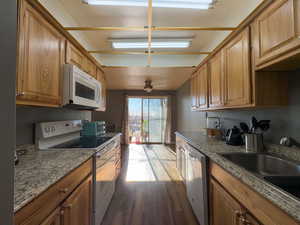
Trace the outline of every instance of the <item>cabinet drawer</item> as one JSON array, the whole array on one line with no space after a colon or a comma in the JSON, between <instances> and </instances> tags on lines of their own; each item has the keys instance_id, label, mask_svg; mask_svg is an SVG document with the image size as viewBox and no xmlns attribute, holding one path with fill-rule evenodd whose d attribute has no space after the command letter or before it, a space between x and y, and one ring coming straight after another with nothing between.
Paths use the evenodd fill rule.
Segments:
<instances>
[{"instance_id":1,"label":"cabinet drawer","mask_svg":"<svg viewBox=\"0 0 300 225\"><path fill-rule=\"evenodd\" d=\"M79 168L74 171L58 183L58 190L60 194L61 200L63 200L80 184L82 180L92 173L92 161L91 159L86 162Z\"/></svg>"},{"instance_id":2,"label":"cabinet drawer","mask_svg":"<svg viewBox=\"0 0 300 225\"><path fill-rule=\"evenodd\" d=\"M56 183L43 193L27 205L19 210L15 215L15 225L33 225L40 224L60 203L81 183L92 171L92 160L90 159L61 180Z\"/></svg>"}]
</instances>

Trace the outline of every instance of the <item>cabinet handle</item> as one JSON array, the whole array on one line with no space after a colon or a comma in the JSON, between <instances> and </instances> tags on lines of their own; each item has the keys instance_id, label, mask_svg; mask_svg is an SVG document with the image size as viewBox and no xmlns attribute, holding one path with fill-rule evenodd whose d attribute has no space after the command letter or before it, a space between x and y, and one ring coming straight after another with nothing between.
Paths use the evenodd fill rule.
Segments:
<instances>
[{"instance_id":1,"label":"cabinet handle","mask_svg":"<svg viewBox=\"0 0 300 225\"><path fill-rule=\"evenodd\" d=\"M68 208L72 208L72 204L67 204L69 205L64 205L63 207L64 209Z\"/></svg>"},{"instance_id":2,"label":"cabinet handle","mask_svg":"<svg viewBox=\"0 0 300 225\"><path fill-rule=\"evenodd\" d=\"M251 222L249 222L246 218L242 216L240 219L243 225L252 225Z\"/></svg>"},{"instance_id":3,"label":"cabinet handle","mask_svg":"<svg viewBox=\"0 0 300 225\"><path fill-rule=\"evenodd\" d=\"M68 193L69 189L67 188L62 188L64 189L60 189L59 192L62 193Z\"/></svg>"},{"instance_id":4,"label":"cabinet handle","mask_svg":"<svg viewBox=\"0 0 300 225\"><path fill-rule=\"evenodd\" d=\"M241 211L237 210L234 212L235 216L235 220L236 222L240 220L241 218L242 216L243 218L243 213Z\"/></svg>"},{"instance_id":5,"label":"cabinet handle","mask_svg":"<svg viewBox=\"0 0 300 225\"><path fill-rule=\"evenodd\" d=\"M16 93L16 97L23 96L25 95L25 92L19 92L21 93Z\"/></svg>"}]
</instances>

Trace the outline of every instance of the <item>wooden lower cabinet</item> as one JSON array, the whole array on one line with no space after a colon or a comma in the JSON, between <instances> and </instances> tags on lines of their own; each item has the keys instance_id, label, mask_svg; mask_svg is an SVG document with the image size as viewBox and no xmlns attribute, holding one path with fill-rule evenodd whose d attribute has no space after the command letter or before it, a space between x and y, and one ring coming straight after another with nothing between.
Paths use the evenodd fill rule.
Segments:
<instances>
[{"instance_id":1,"label":"wooden lower cabinet","mask_svg":"<svg viewBox=\"0 0 300 225\"><path fill-rule=\"evenodd\" d=\"M222 168L216 164L211 162L210 165L210 217L211 225L298 225L300 224L282 210L249 186L245 184Z\"/></svg>"},{"instance_id":2,"label":"wooden lower cabinet","mask_svg":"<svg viewBox=\"0 0 300 225\"><path fill-rule=\"evenodd\" d=\"M252 215L246 212L245 214L244 212L244 216L245 220L241 222L245 223L243 224L246 225L263 225L257 221Z\"/></svg>"},{"instance_id":3,"label":"wooden lower cabinet","mask_svg":"<svg viewBox=\"0 0 300 225\"><path fill-rule=\"evenodd\" d=\"M211 215L211 225L263 225L257 221L244 207L229 194L227 192L224 188L213 179L210 179L210 195L211 209L210 207Z\"/></svg>"},{"instance_id":4,"label":"wooden lower cabinet","mask_svg":"<svg viewBox=\"0 0 300 225\"><path fill-rule=\"evenodd\" d=\"M211 202L211 225L241 225L240 216L242 214L242 210L243 210L240 204L234 199L216 182L212 179L211 180L210 185L211 197L210 195Z\"/></svg>"},{"instance_id":5,"label":"wooden lower cabinet","mask_svg":"<svg viewBox=\"0 0 300 225\"><path fill-rule=\"evenodd\" d=\"M79 224L82 225L91 225L92 205L92 159L90 159L81 165L49 188L31 202L16 212L14 218L14 225L59 225L61 224L66 225L70 224L75 225Z\"/></svg>"},{"instance_id":6,"label":"wooden lower cabinet","mask_svg":"<svg viewBox=\"0 0 300 225\"><path fill-rule=\"evenodd\" d=\"M85 180L66 200L62 205L62 212L61 210L63 225L91 225L92 207L92 176L91 176Z\"/></svg>"},{"instance_id":7,"label":"wooden lower cabinet","mask_svg":"<svg viewBox=\"0 0 300 225\"><path fill-rule=\"evenodd\" d=\"M61 215L61 209L60 207L58 208L49 216L40 224L42 225L62 225L61 217L62 213Z\"/></svg>"}]
</instances>

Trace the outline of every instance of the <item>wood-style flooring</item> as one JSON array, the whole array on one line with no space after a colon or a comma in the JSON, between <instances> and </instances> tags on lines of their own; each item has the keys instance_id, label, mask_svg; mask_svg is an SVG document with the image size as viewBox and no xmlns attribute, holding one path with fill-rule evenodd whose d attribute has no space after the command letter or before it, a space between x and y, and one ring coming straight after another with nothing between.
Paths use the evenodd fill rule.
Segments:
<instances>
[{"instance_id":1,"label":"wood-style flooring","mask_svg":"<svg viewBox=\"0 0 300 225\"><path fill-rule=\"evenodd\" d=\"M176 157L174 153L163 145L130 145L123 151L123 166L120 177L117 183L115 194L103 220L102 225L198 225L198 224L187 199L184 185L176 169Z\"/></svg>"}]
</instances>

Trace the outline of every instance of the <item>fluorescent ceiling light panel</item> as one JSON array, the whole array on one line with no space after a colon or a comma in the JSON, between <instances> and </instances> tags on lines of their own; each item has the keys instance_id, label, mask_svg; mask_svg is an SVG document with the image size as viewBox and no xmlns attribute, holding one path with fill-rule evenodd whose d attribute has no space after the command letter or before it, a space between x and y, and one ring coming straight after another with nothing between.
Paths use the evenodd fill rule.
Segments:
<instances>
[{"instance_id":1,"label":"fluorescent ceiling light panel","mask_svg":"<svg viewBox=\"0 0 300 225\"><path fill-rule=\"evenodd\" d=\"M152 2L153 7L170 8L178 8L197 9L208 9L213 5L214 1L215 0L153 0L153 4ZM83 0L83 2L84 2L91 5L100 5L119 6L134 6L147 7L148 5L148 0Z\"/></svg>"},{"instance_id":2,"label":"fluorescent ceiling light panel","mask_svg":"<svg viewBox=\"0 0 300 225\"><path fill-rule=\"evenodd\" d=\"M161 42L156 41L151 43L151 48L188 48L190 45L190 41L164 41L166 42L159 41ZM148 47L148 42L112 42L112 44L113 48L118 49L147 49Z\"/></svg>"}]
</instances>

